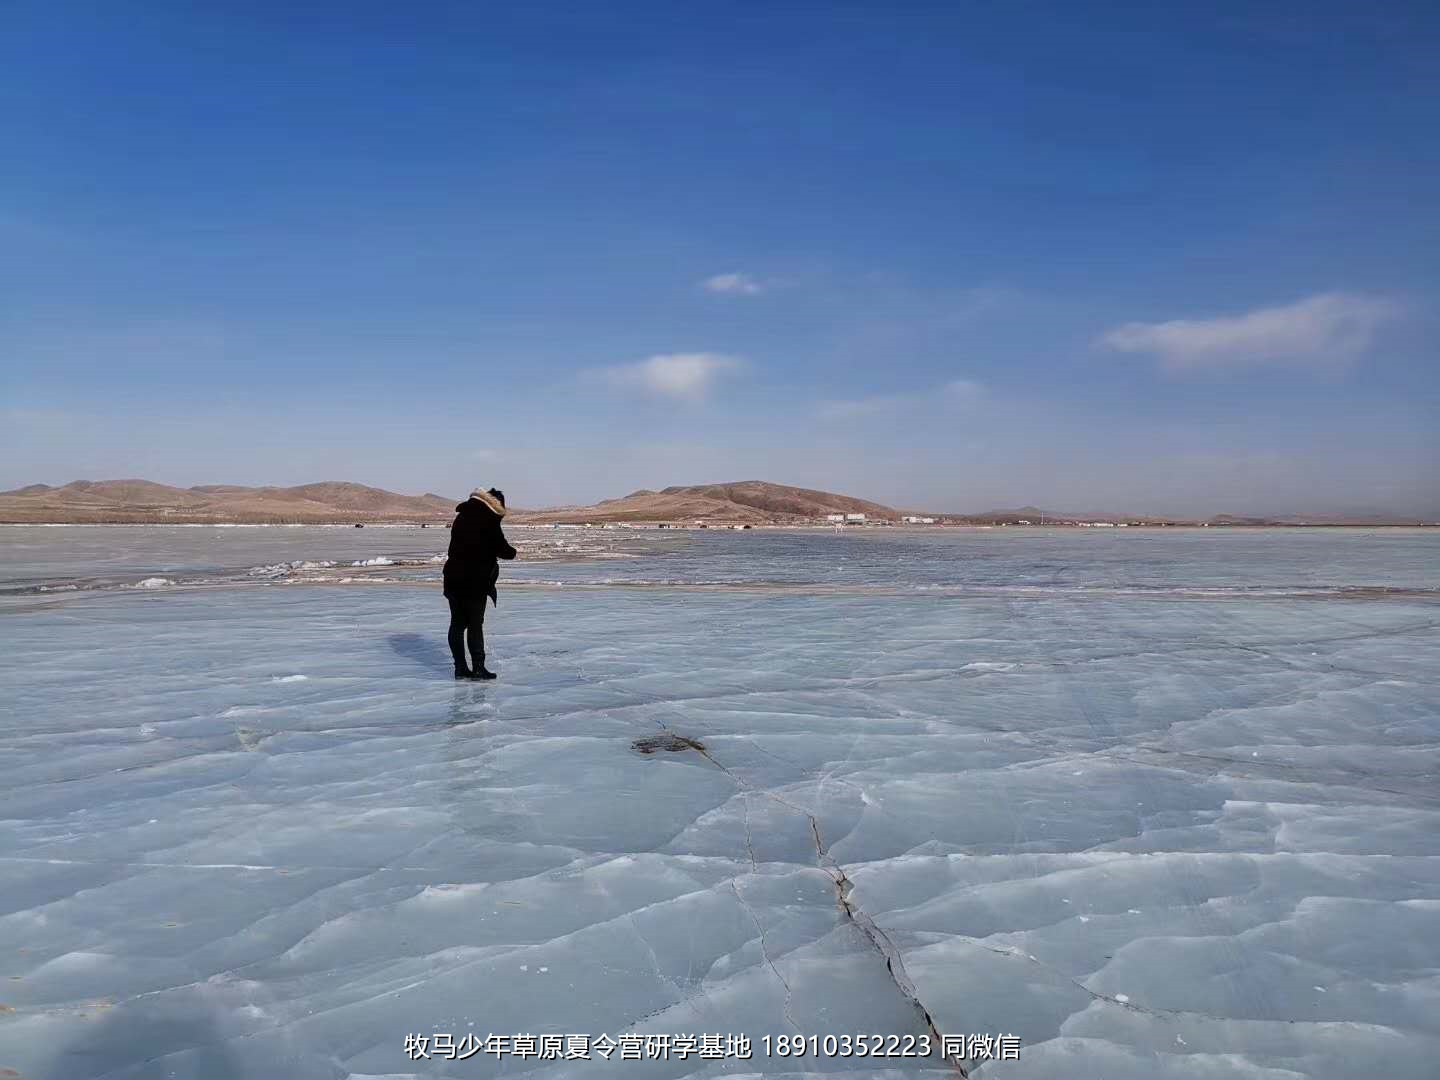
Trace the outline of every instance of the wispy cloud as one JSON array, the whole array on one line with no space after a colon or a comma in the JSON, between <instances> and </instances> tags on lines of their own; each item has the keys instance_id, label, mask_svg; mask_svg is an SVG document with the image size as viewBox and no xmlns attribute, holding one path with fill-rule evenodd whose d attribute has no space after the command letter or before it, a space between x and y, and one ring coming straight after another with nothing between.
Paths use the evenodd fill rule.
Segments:
<instances>
[{"instance_id":1,"label":"wispy cloud","mask_svg":"<svg viewBox=\"0 0 1440 1080\"><path fill-rule=\"evenodd\" d=\"M738 371L743 365L738 358L712 353L677 353L657 355L639 362L600 369L599 376L610 385L625 389L636 389L654 395L695 402L703 400L721 376Z\"/></svg>"},{"instance_id":2,"label":"wispy cloud","mask_svg":"<svg viewBox=\"0 0 1440 1080\"><path fill-rule=\"evenodd\" d=\"M952 401L969 403L977 400L983 396L985 391L981 383L966 379L954 379L944 385L941 392Z\"/></svg>"},{"instance_id":3,"label":"wispy cloud","mask_svg":"<svg viewBox=\"0 0 1440 1080\"><path fill-rule=\"evenodd\" d=\"M766 284L750 275L740 272L732 272L713 275L702 282L700 287L711 293L749 296L758 295L766 290Z\"/></svg>"},{"instance_id":4,"label":"wispy cloud","mask_svg":"<svg viewBox=\"0 0 1440 1080\"><path fill-rule=\"evenodd\" d=\"M984 396L984 388L980 383L965 379L955 379L934 390L888 394L877 394L854 399L831 400L820 403L817 412L823 420L846 420L899 414L926 404L942 403L969 404Z\"/></svg>"},{"instance_id":5,"label":"wispy cloud","mask_svg":"<svg viewBox=\"0 0 1440 1080\"><path fill-rule=\"evenodd\" d=\"M1174 372L1227 369L1273 365L1316 368L1329 368L1344 364L1367 350L1378 330L1400 314L1400 305L1391 299L1333 291L1310 297L1288 305L1257 309L1242 315L1152 323L1132 322L1113 329L1099 339L1099 344L1122 352L1154 355L1164 369Z\"/></svg>"}]
</instances>

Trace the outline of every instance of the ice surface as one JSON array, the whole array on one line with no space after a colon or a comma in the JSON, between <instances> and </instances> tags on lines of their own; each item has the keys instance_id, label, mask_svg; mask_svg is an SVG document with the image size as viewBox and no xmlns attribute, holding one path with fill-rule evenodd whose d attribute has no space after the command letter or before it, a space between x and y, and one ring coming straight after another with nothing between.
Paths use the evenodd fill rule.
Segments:
<instances>
[{"instance_id":1,"label":"ice surface","mask_svg":"<svg viewBox=\"0 0 1440 1080\"><path fill-rule=\"evenodd\" d=\"M506 567L506 582L516 585L753 586L780 589L1030 595L1090 594L1234 596L1396 592L1440 595L1440 552L1434 529L1226 529L852 529L842 534L811 530L687 531L618 528L566 529L506 525L521 561ZM276 583L438 581L449 534L442 528L292 526L0 526L0 598L76 589L114 588L159 576L180 587L264 581Z\"/></svg>"},{"instance_id":2,"label":"ice surface","mask_svg":"<svg viewBox=\"0 0 1440 1080\"><path fill-rule=\"evenodd\" d=\"M169 526L122 526L0 525L0 610L24 606L58 592L137 588L194 587L263 582L288 584L438 581L449 534L443 527L375 526L360 531L348 526L189 525ZM512 540L527 564L521 576L557 560L614 560L681 547L687 542L682 534L628 530L589 530L571 535L550 529L511 527Z\"/></svg>"},{"instance_id":3,"label":"ice surface","mask_svg":"<svg viewBox=\"0 0 1440 1080\"><path fill-rule=\"evenodd\" d=\"M432 587L242 587L84 592L0 617L4 720L0 722L0 1065L29 1078L540 1076L855 1073L878 1076L959 1075L940 1060L764 1057L764 1034L1018 1034L1020 1060L967 1064L972 1076L1033 1078L1434 1077L1440 1049L1440 612L1423 570L1377 558L1373 576L1305 568L1244 583L1402 584L1413 591L1379 597L1136 593L1112 574L1112 591L953 595L664 588L504 589L489 627L499 683L451 682L441 599ZM752 1060L409 1060L406 1033L749 1033ZM668 733L675 749L635 750L635 741Z\"/></svg>"}]
</instances>

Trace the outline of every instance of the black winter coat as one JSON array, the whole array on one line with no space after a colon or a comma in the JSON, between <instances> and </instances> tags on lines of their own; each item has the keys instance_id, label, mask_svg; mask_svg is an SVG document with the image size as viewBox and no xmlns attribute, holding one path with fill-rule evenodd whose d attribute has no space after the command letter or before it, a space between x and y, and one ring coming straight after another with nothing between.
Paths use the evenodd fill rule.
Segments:
<instances>
[{"instance_id":1,"label":"black winter coat","mask_svg":"<svg viewBox=\"0 0 1440 1080\"><path fill-rule=\"evenodd\" d=\"M457 506L457 515L452 525L447 560L443 567L444 595L459 599L485 597L497 602L498 559L513 560L517 553L503 535L500 516L479 500L471 498Z\"/></svg>"}]
</instances>

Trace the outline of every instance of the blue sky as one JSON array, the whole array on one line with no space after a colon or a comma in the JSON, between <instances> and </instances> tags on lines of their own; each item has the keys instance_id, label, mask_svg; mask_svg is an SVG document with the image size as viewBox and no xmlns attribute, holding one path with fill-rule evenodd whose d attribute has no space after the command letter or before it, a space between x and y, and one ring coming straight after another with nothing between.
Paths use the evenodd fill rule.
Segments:
<instances>
[{"instance_id":1,"label":"blue sky","mask_svg":"<svg viewBox=\"0 0 1440 1080\"><path fill-rule=\"evenodd\" d=\"M1433 4L547 3L19 3L8 4L0 44L0 411L0 486L136 475L171 483L292 483L334 478L450 494L498 483L521 505L593 500L645 486L757 478L831 488L907 506L960 510L1005 505L1168 512L1392 510L1440 514L1440 375L1436 362L1440 232L1440 13Z\"/></svg>"}]
</instances>

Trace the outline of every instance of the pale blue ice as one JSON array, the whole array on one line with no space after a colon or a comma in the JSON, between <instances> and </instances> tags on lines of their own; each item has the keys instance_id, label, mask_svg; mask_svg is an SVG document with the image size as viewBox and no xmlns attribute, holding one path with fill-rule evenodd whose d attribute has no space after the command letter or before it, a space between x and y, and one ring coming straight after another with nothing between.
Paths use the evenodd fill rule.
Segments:
<instances>
[{"instance_id":1,"label":"pale blue ice","mask_svg":"<svg viewBox=\"0 0 1440 1080\"><path fill-rule=\"evenodd\" d=\"M1018 1035L1019 1060L965 1062L972 1077L1120 1080L1311 1077L1434 1080L1440 1045L1440 533L1159 533L1121 537L1050 533L967 536L748 534L644 540L624 558L508 566L490 628L497 684L454 684L444 644L444 605L434 584L236 584L245 568L279 560L363 562L359 537L326 561L324 536L227 561L179 546L147 561L142 530L113 575L192 577L208 586L32 591L83 574L62 533L47 559L7 549L25 601L0 616L0 1066L31 1080L795 1074L959 1075L939 1058L765 1057L764 1035ZM748 1034L753 1057L631 1061L408 1057L406 1035ZM432 537L401 543L375 529L372 554L409 552L420 577ZM633 742L667 732L704 747L641 755ZM747 580L750 585L663 587L639 582Z\"/></svg>"}]
</instances>

